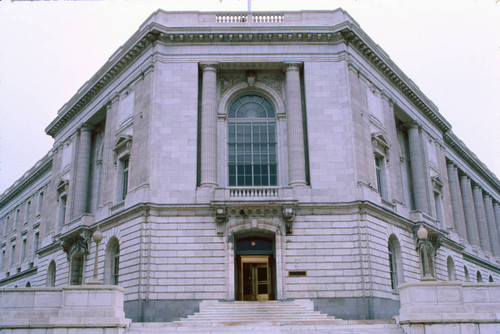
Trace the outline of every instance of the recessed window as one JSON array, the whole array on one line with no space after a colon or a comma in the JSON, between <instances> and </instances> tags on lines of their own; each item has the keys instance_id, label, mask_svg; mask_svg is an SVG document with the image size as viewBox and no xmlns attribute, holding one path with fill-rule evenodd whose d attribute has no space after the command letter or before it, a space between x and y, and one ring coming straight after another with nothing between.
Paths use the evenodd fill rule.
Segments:
<instances>
[{"instance_id":1,"label":"recessed window","mask_svg":"<svg viewBox=\"0 0 500 334\"><path fill-rule=\"evenodd\" d=\"M67 195L62 195L59 199L58 219L58 231L61 231L63 226L64 226L66 214L67 202Z\"/></svg>"},{"instance_id":2,"label":"recessed window","mask_svg":"<svg viewBox=\"0 0 500 334\"><path fill-rule=\"evenodd\" d=\"M231 104L228 114L228 181L230 186L273 186L277 185L277 160L276 127L275 112L273 107L267 99L259 95L245 95L238 98Z\"/></svg>"},{"instance_id":3,"label":"recessed window","mask_svg":"<svg viewBox=\"0 0 500 334\"><path fill-rule=\"evenodd\" d=\"M124 200L125 199L128 192L129 169L129 156L126 156L121 159L120 160L121 169L120 186L121 189L120 194L120 200Z\"/></svg>"},{"instance_id":4,"label":"recessed window","mask_svg":"<svg viewBox=\"0 0 500 334\"><path fill-rule=\"evenodd\" d=\"M82 285L83 277L84 256L83 253L78 253L73 256L73 257L71 261L71 270L70 275L71 273L70 284L73 285Z\"/></svg>"}]
</instances>

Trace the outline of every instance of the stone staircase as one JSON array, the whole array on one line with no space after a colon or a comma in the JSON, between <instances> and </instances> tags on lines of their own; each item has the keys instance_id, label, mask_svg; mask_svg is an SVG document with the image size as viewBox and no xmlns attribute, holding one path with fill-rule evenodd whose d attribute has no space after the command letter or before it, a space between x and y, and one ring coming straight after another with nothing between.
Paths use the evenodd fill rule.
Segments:
<instances>
[{"instance_id":1,"label":"stone staircase","mask_svg":"<svg viewBox=\"0 0 500 334\"><path fill-rule=\"evenodd\" d=\"M308 300L297 300L295 301L238 302L203 301L200 305L200 312L196 313L178 321L167 323L132 323L126 334L154 334L177 333L252 333L256 334L285 333L297 333L304 334L321 333L344 334L405 334L392 320L342 320L314 311L313 302Z\"/></svg>"}]
</instances>

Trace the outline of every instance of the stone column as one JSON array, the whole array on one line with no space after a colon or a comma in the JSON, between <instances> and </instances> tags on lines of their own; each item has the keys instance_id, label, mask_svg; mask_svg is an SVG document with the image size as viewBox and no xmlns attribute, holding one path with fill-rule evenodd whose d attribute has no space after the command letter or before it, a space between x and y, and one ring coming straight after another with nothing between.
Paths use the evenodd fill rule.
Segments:
<instances>
[{"instance_id":1,"label":"stone column","mask_svg":"<svg viewBox=\"0 0 500 334\"><path fill-rule=\"evenodd\" d=\"M498 242L500 242L500 204L497 202L496 201L493 205L495 221L496 221L496 225L498 234Z\"/></svg>"},{"instance_id":2,"label":"stone column","mask_svg":"<svg viewBox=\"0 0 500 334\"><path fill-rule=\"evenodd\" d=\"M484 198L484 205L486 214L486 218L488 229L488 234L492 252L495 256L500 257L500 246L498 237L498 233L495 219L493 206L492 199L489 195L485 194L483 200Z\"/></svg>"},{"instance_id":3,"label":"stone column","mask_svg":"<svg viewBox=\"0 0 500 334\"><path fill-rule=\"evenodd\" d=\"M287 63L285 68L286 74L286 94L287 116L288 162L289 174L289 184L292 186L306 185L305 160L304 137L302 111L302 107L301 90L299 68L300 64L294 63Z\"/></svg>"},{"instance_id":4,"label":"stone column","mask_svg":"<svg viewBox=\"0 0 500 334\"><path fill-rule=\"evenodd\" d=\"M90 162L91 137L91 127L84 123L80 128L79 144L78 148L76 170L75 185L75 189L73 203L73 217L75 218L80 216L87 211L87 205Z\"/></svg>"},{"instance_id":5,"label":"stone column","mask_svg":"<svg viewBox=\"0 0 500 334\"><path fill-rule=\"evenodd\" d=\"M476 214L473 199L471 186L470 181L468 177L464 175L460 177L460 184L462 196L465 219L466 223L467 237L470 244L475 246L479 246L479 235L477 225Z\"/></svg>"},{"instance_id":6,"label":"stone column","mask_svg":"<svg viewBox=\"0 0 500 334\"><path fill-rule=\"evenodd\" d=\"M488 233L488 229L486 219L486 215L484 205L482 190L478 185L473 185L473 195L474 205L476 213L477 223L479 234L479 239L481 248L485 251L491 253L491 248Z\"/></svg>"},{"instance_id":7,"label":"stone column","mask_svg":"<svg viewBox=\"0 0 500 334\"><path fill-rule=\"evenodd\" d=\"M213 63L209 64L200 64L203 72L202 77L201 126L201 169L200 186L210 186L215 187L217 184L217 115L216 107L217 87L217 71L216 64Z\"/></svg>"},{"instance_id":8,"label":"stone column","mask_svg":"<svg viewBox=\"0 0 500 334\"><path fill-rule=\"evenodd\" d=\"M460 190L457 168L450 162L447 166L448 174L448 178L450 190L450 194L452 207L452 211L454 224L454 228L456 229L457 233L461 239L467 239L467 234L464 215L462 198Z\"/></svg>"},{"instance_id":9,"label":"stone column","mask_svg":"<svg viewBox=\"0 0 500 334\"><path fill-rule=\"evenodd\" d=\"M409 145L411 164L412 181L413 185L416 209L425 213L429 213L427 194L425 183L426 181L424 167L424 158L421 140L420 138L419 127L417 123L411 122L408 128Z\"/></svg>"}]
</instances>

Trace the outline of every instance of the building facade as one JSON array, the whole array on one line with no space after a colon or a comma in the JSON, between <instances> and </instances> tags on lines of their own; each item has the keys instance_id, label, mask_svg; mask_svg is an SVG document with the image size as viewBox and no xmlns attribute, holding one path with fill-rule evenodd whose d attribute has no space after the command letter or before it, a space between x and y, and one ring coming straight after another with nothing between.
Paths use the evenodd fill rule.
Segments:
<instances>
[{"instance_id":1,"label":"building facade","mask_svg":"<svg viewBox=\"0 0 500 334\"><path fill-rule=\"evenodd\" d=\"M62 109L44 131L55 139L53 149L0 197L0 287L81 285L91 281L96 260L99 279L106 284L118 284L125 289L125 315L135 321L169 321L195 312L203 300L264 300L311 299L318 310L345 319L384 319L399 314L398 284L426 279L457 281L500 281L500 182L455 135L434 104L417 87L366 34L344 10L255 13L166 12L158 9ZM105 235L98 248L91 235L98 229ZM419 238L418 229L425 229L428 238Z\"/></svg>"}]
</instances>

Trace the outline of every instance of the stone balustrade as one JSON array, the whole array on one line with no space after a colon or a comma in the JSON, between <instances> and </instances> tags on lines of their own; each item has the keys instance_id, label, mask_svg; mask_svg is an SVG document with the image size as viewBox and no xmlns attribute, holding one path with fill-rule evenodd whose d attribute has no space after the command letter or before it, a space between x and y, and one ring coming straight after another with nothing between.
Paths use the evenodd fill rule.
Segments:
<instances>
[{"instance_id":1,"label":"stone balustrade","mask_svg":"<svg viewBox=\"0 0 500 334\"><path fill-rule=\"evenodd\" d=\"M8 288L0 289L0 327L2 333L11 334L17 333L21 334L40 333L45 330L66 329L68 334L81 333L84 329L89 330L96 334L119 334L124 333L126 327L130 324L130 320L125 318L123 309L124 295L124 289L118 286L97 285L93 286L69 286L53 288Z\"/></svg>"},{"instance_id":2,"label":"stone balustrade","mask_svg":"<svg viewBox=\"0 0 500 334\"><path fill-rule=\"evenodd\" d=\"M399 322L408 334L427 334L436 333L443 334L472 333L491 334L500 332L500 283L469 283L461 282L427 281L406 283L399 286L401 307L399 317Z\"/></svg>"}]
</instances>

